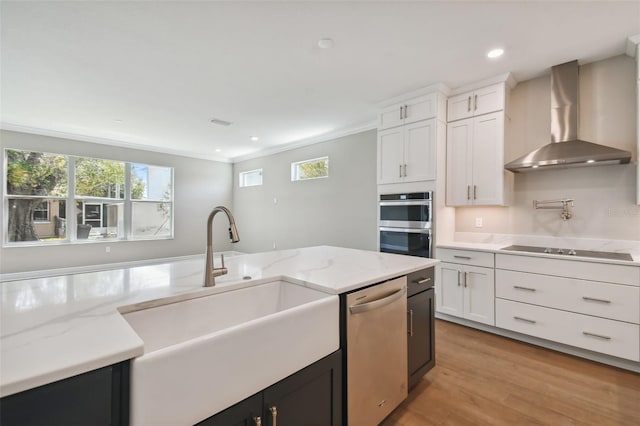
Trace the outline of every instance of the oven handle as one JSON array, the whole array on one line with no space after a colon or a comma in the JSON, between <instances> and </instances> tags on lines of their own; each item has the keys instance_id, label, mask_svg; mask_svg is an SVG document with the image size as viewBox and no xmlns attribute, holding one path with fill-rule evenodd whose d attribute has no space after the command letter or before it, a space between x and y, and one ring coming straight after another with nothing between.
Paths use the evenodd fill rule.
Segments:
<instances>
[{"instance_id":1,"label":"oven handle","mask_svg":"<svg viewBox=\"0 0 640 426\"><path fill-rule=\"evenodd\" d=\"M430 229L416 228L405 228L383 227L379 227L379 231L395 232L408 233L412 233L429 234L429 236L432 232L432 230Z\"/></svg>"},{"instance_id":2,"label":"oven handle","mask_svg":"<svg viewBox=\"0 0 640 426\"><path fill-rule=\"evenodd\" d=\"M431 200L415 200L411 201L380 201L378 205L383 207L386 206L429 206L433 203L432 202Z\"/></svg>"}]
</instances>

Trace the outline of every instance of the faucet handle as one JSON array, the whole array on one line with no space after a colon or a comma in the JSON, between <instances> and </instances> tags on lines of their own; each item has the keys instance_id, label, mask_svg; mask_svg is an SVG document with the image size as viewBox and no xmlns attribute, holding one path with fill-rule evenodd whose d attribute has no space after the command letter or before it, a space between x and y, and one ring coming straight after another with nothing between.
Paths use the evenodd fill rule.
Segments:
<instances>
[{"instance_id":1,"label":"faucet handle","mask_svg":"<svg viewBox=\"0 0 640 426\"><path fill-rule=\"evenodd\" d=\"M221 265L222 263L221 267L224 268L225 268L224 258L224 254L222 252L221 255Z\"/></svg>"}]
</instances>

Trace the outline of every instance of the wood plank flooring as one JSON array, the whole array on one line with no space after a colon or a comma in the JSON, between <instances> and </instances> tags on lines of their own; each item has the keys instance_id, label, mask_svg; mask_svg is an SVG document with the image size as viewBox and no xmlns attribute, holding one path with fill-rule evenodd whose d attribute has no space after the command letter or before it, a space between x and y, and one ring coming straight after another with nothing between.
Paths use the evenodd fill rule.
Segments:
<instances>
[{"instance_id":1,"label":"wood plank flooring","mask_svg":"<svg viewBox=\"0 0 640 426\"><path fill-rule=\"evenodd\" d=\"M640 374L619 369L440 320L436 320L436 365L410 393L408 399L383 422L383 426L461 425L640 425Z\"/></svg>"}]
</instances>

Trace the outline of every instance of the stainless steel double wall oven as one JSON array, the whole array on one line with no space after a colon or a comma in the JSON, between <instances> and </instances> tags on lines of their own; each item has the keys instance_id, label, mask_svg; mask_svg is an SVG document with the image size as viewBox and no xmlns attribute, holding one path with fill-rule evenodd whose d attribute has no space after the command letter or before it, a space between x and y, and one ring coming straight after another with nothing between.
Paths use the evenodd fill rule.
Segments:
<instances>
[{"instance_id":1,"label":"stainless steel double wall oven","mask_svg":"<svg viewBox=\"0 0 640 426\"><path fill-rule=\"evenodd\" d=\"M379 202L380 216L379 222L380 252L386 252L432 258L432 243L433 239L432 228L433 219L432 210L433 192L421 192L419 193L389 194L381 194Z\"/></svg>"}]
</instances>

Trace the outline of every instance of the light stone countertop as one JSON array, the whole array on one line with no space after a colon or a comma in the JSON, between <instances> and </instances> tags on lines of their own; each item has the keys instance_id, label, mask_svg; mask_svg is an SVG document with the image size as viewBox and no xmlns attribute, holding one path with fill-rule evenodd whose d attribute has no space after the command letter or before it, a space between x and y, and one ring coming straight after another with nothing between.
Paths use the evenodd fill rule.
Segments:
<instances>
[{"instance_id":1,"label":"light stone countertop","mask_svg":"<svg viewBox=\"0 0 640 426\"><path fill-rule=\"evenodd\" d=\"M204 256L192 259L130 268L4 282L0 283L2 296L0 318L0 397L9 395L139 356L144 353L144 344L121 315L121 313L194 297L199 297L280 279L284 279L331 294L339 294L435 265L438 260L326 246L305 248L241 255L224 259L230 274L216 278L216 287L203 288Z\"/></svg>"},{"instance_id":2,"label":"light stone countertop","mask_svg":"<svg viewBox=\"0 0 640 426\"><path fill-rule=\"evenodd\" d=\"M436 248L444 248L492 252L502 254L517 255L589 262L604 263L633 266L640 266L640 242L635 241L569 238L542 236L495 234L488 234L458 233L455 241L438 242ZM519 252L501 249L511 245L519 245L557 248L598 251L628 253L632 256L633 261L616 260L542 253Z\"/></svg>"}]
</instances>

